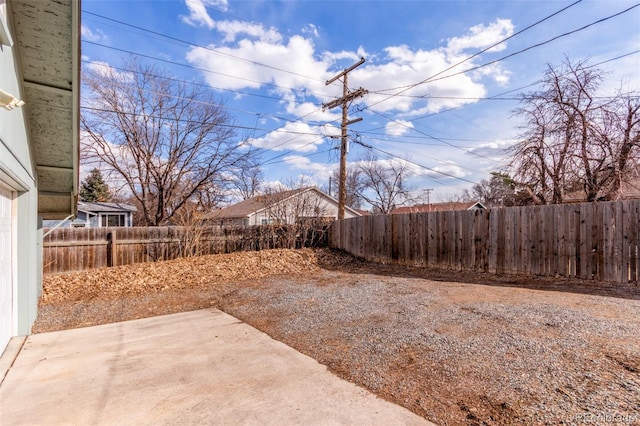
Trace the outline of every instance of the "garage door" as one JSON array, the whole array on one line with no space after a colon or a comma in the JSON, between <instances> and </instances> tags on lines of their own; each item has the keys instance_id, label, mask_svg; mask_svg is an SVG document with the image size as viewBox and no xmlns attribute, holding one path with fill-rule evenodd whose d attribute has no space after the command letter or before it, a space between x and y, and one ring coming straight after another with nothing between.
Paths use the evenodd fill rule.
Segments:
<instances>
[{"instance_id":1,"label":"garage door","mask_svg":"<svg viewBox=\"0 0 640 426\"><path fill-rule=\"evenodd\" d=\"M12 256L12 202L13 194L11 190L0 182L0 354L3 352L11 336L13 329L13 307Z\"/></svg>"}]
</instances>

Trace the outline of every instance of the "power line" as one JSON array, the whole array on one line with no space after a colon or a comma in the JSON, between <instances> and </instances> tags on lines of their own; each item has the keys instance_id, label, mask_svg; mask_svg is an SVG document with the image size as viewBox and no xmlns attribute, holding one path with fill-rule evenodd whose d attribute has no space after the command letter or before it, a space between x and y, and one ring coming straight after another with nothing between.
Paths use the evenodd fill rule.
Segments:
<instances>
[{"instance_id":1,"label":"power line","mask_svg":"<svg viewBox=\"0 0 640 426\"><path fill-rule=\"evenodd\" d=\"M337 150L337 147L333 147L328 149L308 154L302 155L297 156L299 157L308 158L313 156L318 155ZM275 159L273 159L265 161L260 165L264 166L271 165L285 162L287 161L286 159L275 161L271 161ZM281 156L279 156L275 158L279 158Z\"/></svg>"},{"instance_id":2,"label":"power line","mask_svg":"<svg viewBox=\"0 0 640 426\"><path fill-rule=\"evenodd\" d=\"M304 118L308 117L322 110L319 107L314 110L306 114L295 119L289 119L282 117L264 113L259 113L243 110L241 111L247 113L268 116L285 121L293 123L298 122L303 122ZM210 88L216 88L209 85L186 81L166 76L161 76L153 74L149 74L150 76L160 78L167 79L165 80L180 82ZM263 137L267 134L277 131L285 126L286 124L274 129L257 129L257 127L252 128L254 131L257 130L266 132L258 136L253 138L256 139ZM139 74L140 72L123 68L107 65L111 68L127 72ZM275 98L262 95L253 94L251 95L279 100L280 102L281 98ZM239 93L246 93L244 92L240 92L228 89L221 89ZM226 108L236 110L238 110L233 108L224 106ZM337 122L337 119L330 122L331 123ZM286 141L281 144L288 143Z\"/></svg>"},{"instance_id":3,"label":"power line","mask_svg":"<svg viewBox=\"0 0 640 426\"><path fill-rule=\"evenodd\" d=\"M229 78L236 79L273 87L290 91L294 91L296 88L292 88L280 86L274 83L262 82L234 75L227 74L196 66L190 65L169 60L128 50L106 45L100 43L83 40L83 43L89 44L137 56L153 60L183 67L207 73L214 74Z\"/></svg>"},{"instance_id":4,"label":"power line","mask_svg":"<svg viewBox=\"0 0 640 426\"><path fill-rule=\"evenodd\" d=\"M558 35L539 43L530 46L497 59L462 71L437 78L434 77L443 73L442 71L417 83L407 86L398 92L388 97L366 107L368 109L403 93L422 84L429 82L434 82L470 72L494 64L530 50L550 43L560 38L568 36L584 30L590 27L614 18L628 12L637 7L640 6L640 2L622 11L598 20L571 31ZM577 2L569 6L570 7L576 4Z\"/></svg>"},{"instance_id":5,"label":"power line","mask_svg":"<svg viewBox=\"0 0 640 426\"><path fill-rule=\"evenodd\" d=\"M389 136L388 134L379 132L367 131L358 131L359 134L365 135L369 137L369 139L382 142L392 142L396 144L409 144L416 145L437 146L441 146L442 144L406 141L404 140L393 139L394 140L378 138L368 136L368 135L379 136ZM450 141L469 142L493 142L492 140L482 139L456 138L438 138ZM426 139L432 139L431 137L427 137L420 135L402 135L401 137L404 139L406 138L411 139L417 139L423 141Z\"/></svg>"},{"instance_id":6,"label":"power line","mask_svg":"<svg viewBox=\"0 0 640 426\"><path fill-rule=\"evenodd\" d=\"M232 89L221 88L208 84L185 80L178 79L176 78L149 73L148 75L151 77L160 78L170 81L178 82L206 88L211 89L225 91L242 95L252 96L281 101L282 98L255 93L240 91ZM109 64L108 67L116 70L125 72L130 73L140 74L140 71L137 71L116 66ZM96 65L97 61L83 60L81 62L91 65Z\"/></svg>"},{"instance_id":7,"label":"power line","mask_svg":"<svg viewBox=\"0 0 640 426\"><path fill-rule=\"evenodd\" d=\"M171 40L191 46L201 48L216 54L232 58L237 60L247 62L259 66L271 69L315 81L323 82L323 80L281 68L273 66L249 59L234 55L206 46L201 45L162 33L128 23L98 14L84 10L82 10L83 13L94 16L99 18L117 23L121 25L126 26Z\"/></svg>"},{"instance_id":8,"label":"power line","mask_svg":"<svg viewBox=\"0 0 640 426\"><path fill-rule=\"evenodd\" d=\"M446 142L452 140L465 141L488 142L483 140L467 139L437 138L419 130L405 125L381 114L380 115L392 122L403 125L409 129L417 132L431 139L446 143L446 144L464 151L470 154L479 156L494 162L493 159L483 156L456 145ZM479 101L498 99L503 95L515 92L537 84L541 81L538 81L489 97L479 99ZM587 68L593 67L620 59L640 52L640 50L636 50L628 53L611 58L589 66ZM466 104L417 118L409 121L413 121L446 112L469 106L469 104ZM427 145L423 143L419 143L395 140L383 140L371 138L373 140L378 140L388 142L408 144ZM360 134L379 134L372 131L384 128L384 126L367 131L359 131ZM370 149L375 149L388 155L394 155L389 152L383 151L378 148L362 145ZM458 166L465 170L468 170L473 172L486 173L486 172L476 170L466 167ZM412 136L403 136L403 138L422 138L422 136ZM430 158L439 161L438 159L421 154L417 154L426 158ZM604 99L610 99L611 97L607 96L597 97ZM435 170L424 166L418 165L432 171ZM521 98L508 98L518 100ZM400 159L402 157L393 156Z\"/></svg>"},{"instance_id":9,"label":"power line","mask_svg":"<svg viewBox=\"0 0 640 426\"><path fill-rule=\"evenodd\" d=\"M447 110L440 111L437 113L436 113L421 117L411 120L412 121L419 120L419 119L428 117L432 115L438 114L444 112L454 110L468 105L464 105L459 107L449 109ZM449 140L451 139L443 138L438 138L432 137L432 136L425 133L422 133L426 136L435 140L439 140L441 141L445 140ZM258 130L262 131L264 130L268 132L269 132L277 130L277 129L274 130L258 129L256 124L256 126L249 128L252 130ZM490 100L498 100L498 98L484 98L480 99L476 99L479 101ZM297 134L306 134L308 135L313 133L292 132L290 133ZM403 96L412 97L409 95L403 95L395 94L399 96ZM451 69L451 67L446 70L445 70L438 74L440 74L445 72L450 69ZM234 126L237 128L245 128L247 127L238 126ZM576 2L571 5L567 7L570 7L574 5L579 2ZM231 90L230 89L231 92L241 93L243 92L238 92ZM246 59L242 58L237 58L239 59L247 61ZM184 66L183 64L176 63L177 65ZM601 62L601 64L607 62L609 61L603 61L605 62ZM256 65L261 65L258 63L253 63ZM281 70L279 71L288 72L285 70ZM511 36L512 37L518 34L517 33ZM219 89L222 90L230 90L228 89ZM258 96L262 96L253 94L251 95ZM445 76L447 77L443 77L443 78L447 78L450 76ZM108 48L110 48L107 46L103 46ZM228 56L232 56L233 58L233 54ZM464 72L467 72L471 70L468 70ZM166 36L169 38L171 38L172 37ZM472 58L471 57L467 59L467 60ZM277 98L271 98L274 99L279 99ZM487 50L491 48L492 47L488 48L487 49ZM257 82L258 83L262 84L263 83ZM415 85L414 85L411 87L415 87ZM279 117L273 116L274 117L278 118ZM291 90L295 90L293 89L288 89ZM386 89L389 90L393 90L391 89ZM453 98L448 98L451 99L455 99ZM510 100L514 100L512 99L507 99ZM250 61L248 62L252 62L254 61ZM247 81L251 81L253 80L249 80ZM305 116L305 117L309 115L309 114ZM293 121L295 120L291 120L289 121ZM501 43L500 41L498 44ZM481 52L477 53L480 54ZM424 97L427 98L428 100L428 97ZM111 19L109 18L108 18L106 19ZM181 41L179 40L178 40L176 41ZM180 42L185 42L183 41L182 41ZM419 83L417 84L422 84L420 83ZM434 99L436 98L434 97L433 97ZM505 99L503 100L508 100L506 99ZM300 137L298 136L297 136L295 137ZM288 152L293 152L291 151L290 151Z\"/></svg>"},{"instance_id":10,"label":"power line","mask_svg":"<svg viewBox=\"0 0 640 426\"><path fill-rule=\"evenodd\" d=\"M219 104L178 96L172 94L159 92L153 90L138 88L142 92L158 95L164 97L187 101L203 105L217 107L252 115L265 116L274 118L279 120L288 121L294 123L298 121L296 118L296 120L278 116L272 114L260 113L253 111L244 110L227 106L223 104ZM146 76L184 83L190 83L185 81L157 75L144 73L136 71L129 71L138 74L142 74ZM124 88L131 87L131 84L121 83L117 83L112 81L108 84L118 87ZM205 85L197 84L197 86L207 87Z\"/></svg>"},{"instance_id":11,"label":"power line","mask_svg":"<svg viewBox=\"0 0 640 426\"><path fill-rule=\"evenodd\" d=\"M97 112L101 112L117 114L121 114L129 116L137 116L143 114L132 113L134 112L117 111L112 109L92 107L85 106L81 106L80 109ZM216 124L216 126L234 129L267 131L269 133L280 130L280 129L273 130L263 129L258 129L252 126L244 126L224 124ZM318 136L317 133L293 131L289 130L284 130L279 133L293 134L295 135ZM196 124L208 124L207 122L201 121L172 118L169 120L177 122ZM143 115L147 118L164 119L163 117L152 115ZM323 135L322 138L327 137Z\"/></svg>"},{"instance_id":12,"label":"power line","mask_svg":"<svg viewBox=\"0 0 640 426\"><path fill-rule=\"evenodd\" d=\"M417 83L396 88L397 89L403 89L399 92L391 95L389 97L369 106L369 108L380 103L399 95L421 84L423 84L444 73L472 59L505 42L510 39L515 37L553 17L574 6L581 2L583 0L578 0L573 3L551 14L542 19L537 21L532 24L488 47L483 49L464 59L429 77ZM392 91L396 89L388 89Z\"/></svg>"},{"instance_id":13,"label":"power line","mask_svg":"<svg viewBox=\"0 0 640 426\"><path fill-rule=\"evenodd\" d=\"M418 153L406 151L404 152L408 154L410 153L424 157L424 158L436 161L441 164L443 163L441 159L434 157L432 157L422 153ZM465 167L459 166L462 168L469 171L477 173L486 173L486 172L479 170L473 169L469 167ZM372 140L377 140L374 138L368 138ZM394 141L394 143L399 143L396 141ZM358 143L362 145L360 142L355 142Z\"/></svg>"},{"instance_id":14,"label":"power line","mask_svg":"<svg viewBox=\"0 0 640 426\"><path fill-rule=\"evenodd\" d=\"M412 160L405 159L398 156L389 152L376 147L371 146L363 144L362 145L366 148L370 150L374 150L379 152L391 158L392 158L412 164L418 167L434 173L436 173L453 179L462 181L468 183L475 184L476 182L471 181L467 179L463 178L444 172L425 166L416 162ZM452 186L454 188L459 189L459 188Z\"/></svg>"},{"instance_id":15,"label":"power line","mask_svg":"<svg viewBox=\"0 0 640 426\"><path fill-rule=\"evenodd\" d=\"M480 155L453 144L447 142L447 140L455 140L457 139L441 138L437 138L427 134L413 127L410 127L403 123L389 118L381 114L378 114L389 120L426 136L431 139L437 140L445 143L450 146L460 149L471 154L480 156ZM479 101L498 99L501 96L533 86L541 82L539 80L530 84L495 95L491 97L483 98L479 99ZM637 53L640 53L640 49L611 58L586 67L586 68L590 68L594 67L630 56ZM424 116L409 120L410 122L442 113L447 112L465 107L471 104L466 104L460 106L451 108ZM365 134L376 134L371 131L384 128L384 126L367 131L358 132ZM599 98L606 99L610 99L613 97L607 96L596 97ZM397 140L393 143L406 143L410 144L412 142L398 141ZM466 170L477 172L478 171L465 167L460 167ZM420 136L402 136L406 138L409 137L420 138ZM480 157L493 161L495 161L485 156ZM519 98L509 98L512 99L521 99ZM459 139L460 141L464 141L464 139ZM482 142L480 139L476 141ZM381 151L389 154L386 151Z\"/></svg>"},{"instance_id":16,"label":"power line","mask_svg":"<svg viewBox=\"0 0 640 426\"><path fill-rule=\"evenodd\" d=\"M637 7L640 6L640 2L620 12L598 20L571 31L558 35L547 40L533 45L520 50L495 60L452 74L434 79L430 79L429 82L433 82L463 74L488 66L507 59L532 49L540 46L545 45L558 39L584 30L598 24L628 12Z\"/></svg>"},{"instance_id":17,"label":"power line","mask_svg":"<svg viewBox=\"0 0 640 426\"><path fill-rule=\"evenodd\" d=\"M437 140L447 145L460 150L464 152L490 161L494 161L494 160L480 154L465 149L461 147L439 138L422 131L414 127L410 127L404 123L395 120L385 115L375 111L370 111L375 114L380 116L390 121L424 135L432 139Z\"/></svg>"},{"instance_id":18,"label":"power line","mask_svg":"<svg viewBox=\"0 0 640 426\"><path fill-rule=\"evenodd\" d=\"M535 86L541 82L541 80L534 81L535 82L488 97L482 98L478 98L478 102L497 99L507 99L505 98L500 98L505 95L520 91L526 88ZM464 108L475 104L465 104L449 108L425 115L408 120L403 120L406 122L414 122L426 118ZM584 68L591 68L630 56L634 54L640 53L640 49L617 56L586 67ZM454 140L458 140L453 138L437 138L419 131L417 132L429 138L440 141ZM416 130L415 127L410 127L403 123L396 120L385 117L389 120L405 127L410 130ZM360 133L366 134L377 130L384 129L385 125L365 131L360 131ZM613 97L604 96L602 97L594 97L596 98L609 99ZM405 136L403 138L412 137L420 138L420 136ZM519 98L507 98L510 99L521 99ZM459 139L459 140L463 141L465 139Z\"/></svg>"},{"instance_id":19,"label":"power line","mask_svg":"<svg viewBox=\"0 0 640 426\"><path fill-rule=\"evenodd\" d=\"M530 84L495 95L488 97L454 97L440 96L418 95L397 95L401 97L431 99L468 100L476 100L480 101L489 100L521 100L517 97L502 97L503 95L519 91L525 88L533 86L541 82L541 80L538 80ZM635 54L640 53L640 49L639 49L590 65L583 67L586 69L592 68L630 56ZM393 89L383 89L376 91L370 91L370 93L377 94L384 94L383 92ZM595 99L607 99L612 98L615 96L594 96ZM466 104L448 110L444 110L444 112L470 105ZM438 114L439 112L433 113Z\"/></svg>"}]
</instances>

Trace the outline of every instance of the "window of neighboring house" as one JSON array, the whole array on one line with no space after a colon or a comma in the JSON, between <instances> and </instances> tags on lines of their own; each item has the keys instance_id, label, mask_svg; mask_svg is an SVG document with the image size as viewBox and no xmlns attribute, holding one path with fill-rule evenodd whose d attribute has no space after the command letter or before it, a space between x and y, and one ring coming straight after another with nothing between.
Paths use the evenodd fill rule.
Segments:
<instances>
[{"instance_id":1,"label":"window of neighboring house","mask_svg":"<svg viewBox=\"0 0 640 426\"><path fill-rule=\"evenodd\" d=\"M242 220L242 225L245 226L249 225L249 220L250 219L246 218Z\"/></svg>"},{"instance_id":2,"label":"window of neighboring house","mask_svg":"<svg viewBox=\"0 0 640 426\"><path fill-rule=\"evenodd\" d=\"M125 214L105 214L101 216L101 227L121 227L125 226Z\"/></svg>"},{"instance_id":3,"label":"window of neighboring house","mask_svg":"<svg viewBox=\"0 0 640 426\"><path fill-rule=\"evenodd\" d=\"M268 219L264 218L262 219L261 220L261 224L263 225L267 225L268 223Z\"/></svg>"}]
</instances>

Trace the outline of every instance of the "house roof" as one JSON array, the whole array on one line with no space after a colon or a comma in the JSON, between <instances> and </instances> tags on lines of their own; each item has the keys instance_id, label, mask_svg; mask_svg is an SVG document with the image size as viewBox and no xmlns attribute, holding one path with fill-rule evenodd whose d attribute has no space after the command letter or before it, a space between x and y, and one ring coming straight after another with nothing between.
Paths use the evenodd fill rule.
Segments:
<instances>
[{"instance_id":1,"label":"house roof","mask_svg":"<svg viewBox=\"0 0 640 426\"><path fill-rule=\"evenodd\" d=\"M473 202L454 202L438 203L422 204L411 206L395 208L392 212L392 214L414 213L428 212L445 211L473 210L471 209L487 209L481 202L471 201Z\"/></svg>"},{"instance_id":2,"label":"house roof","mask_svg":"<svg viewBox=\"0 0 640 426\"><path fill-rule=\"evenodd\" d=\"M298 193L301 193L308 188L302 188L293 190L285 191L270 195L259 195L239 202L214 212L215 218L226 219L245 218L252 214L265 208L270 202L270 198L276 198L279 200L283 200Z\"/></svg>"},{"instance_id":3,"label":"house roof","mask_svg":"<svg viewBox=\"0 0 640 426\"><path fill-rule=\"evenodd\" d=\"M116 203L96 202L92 203L88 202L78 202L78 210L81 211L91 213L109 213L136 212L137 208L133 205L122 203Z\"/></svg>"},{"instance_id":4,"label":"house roof","mask_svg":"<svg viewBox=\"0 0 640 426\"><path fill-rule=\"evenodd\" d=\"M80 0L8 0L8 7L22 77L24 108L29 124L29 136L38 182L38 211L44 219L60 219L75 213L76 199L78 188L79 141Z\"/></svg>"},{"instance_id":5,"label":"house roof","mask_svg":"<svg viewBox=\"0 0 640 426\"><path fill-rule=\"evenodd\" d=\"M267 208L268 205L274 202L281 202L308 191L314 191L319 195L337 204L337 200L315 187L305 187L297 189L284 191L266 195L261 195L247 199L212 213L210 218L221 219L231 219L246 218L255 213ZM360 213L348 207L344 208L359 216Z\"/></svg>"}]
</instances>

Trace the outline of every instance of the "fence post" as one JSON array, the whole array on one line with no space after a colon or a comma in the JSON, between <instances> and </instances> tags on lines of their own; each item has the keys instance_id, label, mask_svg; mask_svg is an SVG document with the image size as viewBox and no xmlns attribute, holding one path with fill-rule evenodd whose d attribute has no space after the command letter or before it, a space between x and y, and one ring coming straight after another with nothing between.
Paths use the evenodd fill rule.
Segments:
<instances>
[{"instance_id":1,"label":"fence post","mask_svg":"<svg viewBox=\"0 0 640 426\"><path fill-rule=\"evenodd\" d=\"M116 232L117 231L113 230L107 234L107 242L108 240L107 249L107 266L112 267L117 266L117 249L116 251L117 241Z\"/></svg>"}]
</instances>

